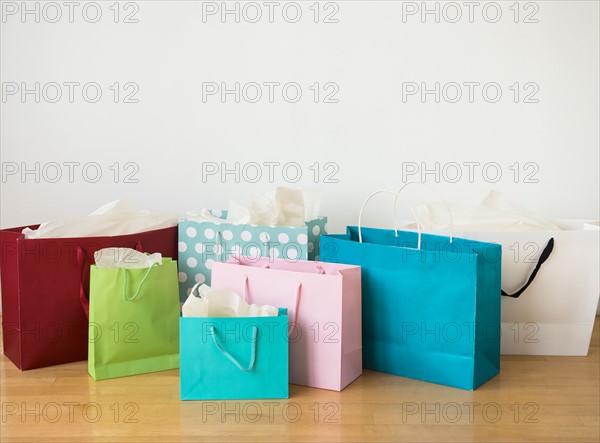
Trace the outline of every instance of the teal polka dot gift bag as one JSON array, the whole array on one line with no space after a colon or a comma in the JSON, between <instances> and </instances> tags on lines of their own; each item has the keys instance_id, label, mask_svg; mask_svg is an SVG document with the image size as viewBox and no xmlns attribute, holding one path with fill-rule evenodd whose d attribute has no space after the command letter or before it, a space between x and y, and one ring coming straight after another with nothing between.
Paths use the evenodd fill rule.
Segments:
<instances>
[{"instance_id":1,"label":"teal polka dot gift bag","mask_svg":"<svg viewBox=\"0 0 600 443\"><path fill-rule=\"evenodd\" d=\"M227 211L213 210L209 212L223 221L222 223L189 219L180 220L178 226L178 255L180 302L185 301L195 283L204 283L210 285L210 275L212 263L226 261L232 256L283 258L290 260L319 260L319 236L326 233L327 217L321 217L306 222L306 227L266 226L226 223Z\"/></svg>"}]
</instances>

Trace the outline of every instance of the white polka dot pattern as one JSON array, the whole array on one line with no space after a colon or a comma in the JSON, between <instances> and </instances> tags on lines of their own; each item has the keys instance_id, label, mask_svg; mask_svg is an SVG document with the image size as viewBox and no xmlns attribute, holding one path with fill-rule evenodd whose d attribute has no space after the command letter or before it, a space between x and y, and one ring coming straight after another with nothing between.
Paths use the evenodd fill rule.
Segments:
<instances>
[{"instance_id":1,"label":"white polka dot pattern","mask_svg":"<svg viewBox=\"0 0 600 443\"><path fill-rule=\"evenodd\" d=\"M200 222L188 220L184 220L179 223L178 257L180 292L180 300L184 302L194 283L204 283L210 285L210 276L212 264L216 261L226 261L232 256L270 257L293 261L302 260L314 260L319 252L319 236L326 233L326 218L322 217L306 223L306 227L279 227L247 225L235 225L227 223ZM226 219L227 211L213 211L212 215Z\"/></svg>"},{"instance_id":2,"label":"white polka dot pattern","mask_svg":"<svg viewBox=\"0 0 600 443\"><path fill-rule=\"evenodd\" d=\"M192 257L190 257L186 260L186 264L191 268L195 268L197 266L197 262L196 258Z\"/></svg>"}]
</instances>

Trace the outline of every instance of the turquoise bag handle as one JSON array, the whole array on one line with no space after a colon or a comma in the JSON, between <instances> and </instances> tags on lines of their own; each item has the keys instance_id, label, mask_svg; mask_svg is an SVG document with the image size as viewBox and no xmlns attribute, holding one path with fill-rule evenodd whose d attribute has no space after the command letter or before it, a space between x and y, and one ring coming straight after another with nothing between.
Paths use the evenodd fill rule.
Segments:
<instances>
[{"instance_id":1,"label":"turquoise bag handle","mask_svg":"<svg viewBox=\"0 0 600 443\"><path fill-rule=\"evenodd\" d=\"M251 358L250 363L248 368L244 368L232 355L227 352L217 340L217 331L215 326L211 326L210 331L212 339L215 345L219 350L219 351L242 371L245 372L250 372L253 368L255 364L256 358L256 352L257 340L258 328L255 326L253 326L252 339L251 341L252 345Z\"/></svg>"}]
</instances>

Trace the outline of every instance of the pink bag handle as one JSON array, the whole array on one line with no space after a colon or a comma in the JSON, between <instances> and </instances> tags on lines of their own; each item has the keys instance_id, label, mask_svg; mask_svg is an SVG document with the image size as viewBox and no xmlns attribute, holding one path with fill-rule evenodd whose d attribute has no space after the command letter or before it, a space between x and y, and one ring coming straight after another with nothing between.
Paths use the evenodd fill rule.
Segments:
<instances>
[{"instance_id":1,"label":"pink bag handle","mask_svg":"<svg viewBox=\"0 0 600 443\"><path fill-rule=\"evenodd\" d=\"M250 304L249 297L249 280L247 275L244 275L244 301L249 304Z\"/></svg>"},{"instance_id":2,"label":"pink bag handle","mask_svg":"<svg viewBox=\"0 0 600 443\"><path fill-rule=\"evenodd\" d=\"M242 263L239 257L235 256L231 256L230 259L233 259L237 265L244 266L249 266L245 263ZM321 266L322 265L316 264L315 268L319 274L326 274L326 273L325 269ZM271 267L269 263L262 265L262 268L270 269ZM337 272L340 273L340 271L338 268ZM245 297L245 301L247 301Z\"/></svg>"},{"instance_id":3,"label":"pink bag handle","mask_svg":"<svg viewBox=\"0 0 600 443\"><path fill-rule=\"evenodd\" d=\"M288 338L295 330L297 325L298 313L301 296L302 283L299 280L297 283L295 300L294 315L292 323L292 328L288 332ZM244 275L244 300L250 304L249 287L249 279L247 275Z\"/></svg>"},{"instance_id":4,"label":"pink bag handle","mask_svg":"<svg viewBox=\"0 0 600 443\"><path fill-rule=\"evenodd\" d=\"M292 332L294 332L297 326L298 313L301 295L302 282L298 281L297 284L295 302L294 314L294 318L292 324L292 328L288 333L288 337L291 336Z\"/></svg>"}]
</instances>

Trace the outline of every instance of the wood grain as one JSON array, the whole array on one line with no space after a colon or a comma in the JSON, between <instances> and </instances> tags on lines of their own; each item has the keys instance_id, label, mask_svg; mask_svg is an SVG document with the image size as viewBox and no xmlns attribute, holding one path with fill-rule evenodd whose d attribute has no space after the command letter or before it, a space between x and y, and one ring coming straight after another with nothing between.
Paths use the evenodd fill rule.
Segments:
<instances>
[{"instance_id":1,"label":"wood grain","mask_svg":"<svg viewBox=\"0 0 600 443\"><path fill-rule=\"evenodd\" d=\"M291 385L289 400L231 402L180 402L179 397L179 378L176 370L96 382L87 374L87 362L81 362L21 372L3 355L0 360L0 381L2 414L0 442L154 442L162 441L185 442L281 442L305 441L316 442L470 442L600 442L600 331L597 317L589 355L585 357L502 356L501 374L474 392L465 391L376 372L367 371L341 393Z\"/></svg>"}]
</instances>

